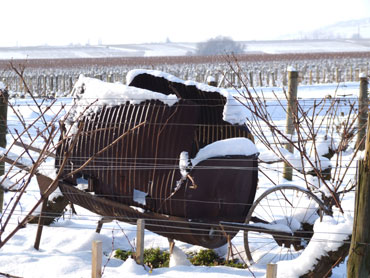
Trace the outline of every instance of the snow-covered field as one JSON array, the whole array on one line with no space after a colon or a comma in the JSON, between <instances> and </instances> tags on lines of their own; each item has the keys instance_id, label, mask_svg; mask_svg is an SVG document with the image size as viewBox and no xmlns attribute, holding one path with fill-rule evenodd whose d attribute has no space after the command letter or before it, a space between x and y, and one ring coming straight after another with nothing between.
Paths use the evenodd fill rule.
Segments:
<instances>
[{"instance_id":1,"label":"snow-covered field","mask_svg":"<svg viewBox=\"0 0 370 278\"><path fill-rule=\"evenodd\" d=\"M208 267L202 266L190 266L185 262L179 259L181 253L177 248L172 260L174 267L155 269L151 272L147 269L137 265L130 259L125 262L110 257L114 249L130 249L135 240L136 234L136 226L116 221L104 225L101 234L96 234L95 230L99 216L77 206L77 215L72 214L70 210L66 212L65 216L43 230L40 250L35 250L33 246L36 233L37 225L29 224L18 232L0 251L0 272L22 277L91 277L91 249L92 241L100 239L103 243L103 262L104 270L103 277L161 277L174 278L191 276L209 278L220 277L265 277L266 265L256 264L247 269L239 269L221 266ZM345 213L345 217L339 217L337 212L335 218L324 218L324 222L315 224L315 235L306 251L296 261L278 264L279 277L298 277L299 272L310 267L313 257L318 256L340 241L346 240L348 232L352 227L352 221L354 201L354 193L348 193L342 203ZM358 97L359 82L352 82L339 85L335 84L310 86L300 86L298 90L298 96L309 105L313 98L322 98L329 95L345 95L349 97ZM259 185L256 198L269 188L273 187L272 180L278 184L289 183L282 178L281 169L282 163L267 165L264 171L268 178L264 175L259 174ZM33 180L11 221L11 225L15 226L35 203L39 197L37 182ZM19 109L27 122L33 121L38 112L29 99L22 100L12 99L12 104ZM168 250L168 240L147 230L145 236L145 248L156 247ZM18 120L10 109L8 115L10 132L14 134L16 129L20 129ZM243 235L241 232L232 240L235 252L244 250ZM273 98L272 90L278 95L283 93L280 88L255 88L257 93L263 90L266 98ZM332 277L346 277L346 266L345 262L334 269ZM273 118L284 121L285 117L282 109L272 105L271 110ZM260 153L261 159L270 159L272 154L258 141L256 145ZM200 250L199 246L193 246L180 242L176 242L176 247L186 252ZM304 182L300 179L294 179L290 184L305 187ZM227 246L216 249L221 256L226 256ZM5 204L9 203L14 193L7 192L5 196ZM71 99L60 99L55 105L62 103L70 103ZM351 168L348 177L354 177L355 169ZM55 111L51 110L45 116L52 118ZM8 146L13 141L12 136L8 135ZM344 156L352 154L352 150L348 149ZM21 150L14 147L12 151Z\"/></svg>"},{"instance_id":2,"label":"snow-covered field","mask_svg":"<svg viewBox=\"0 0 370 278\"><path fill-rule=\"evenodd\" d=\"M40 59L93 58L122 57L141 57L164 56L182 56L195 53L197 48L197 43L148 43L146 44L116 45L102 45L70 46L48 46L26 47L4 47L0 48L0 60L23 59ZM370 39L364 39L358 40L339 39L335 40L311 40L251 41L241 42L245 47L245 54L256 53L280 54L285 53L307 53L330 52L361 52L370 51Z\"/></svg>"}]
</instances>

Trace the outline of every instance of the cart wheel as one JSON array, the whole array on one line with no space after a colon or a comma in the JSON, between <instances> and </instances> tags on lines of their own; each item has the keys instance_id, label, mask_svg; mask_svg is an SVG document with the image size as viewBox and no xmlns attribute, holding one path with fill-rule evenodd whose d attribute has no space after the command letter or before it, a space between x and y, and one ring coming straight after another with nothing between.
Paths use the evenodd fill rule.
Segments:
<instances>
[{"instance_id":1,"label":"cart wheel","mask_svg":"<svg viewBox=\"0 0 370 278\"><path fill-rule=\"evenodd\" d=\"M253 204L248 213L245 223L259 225L269 229L274 228L283 231L292 231L292 236L288 237L283 235L273 235L247 230L244 231L244 241L246 256L250 263L268 264L282 260L290 260L299 256L308 244L313 234L313 225L316 220L322 216L322 212L329 212L322 201L311 192L303 188L292 185L281 185L270 189L264 192Z\"/></svg>"}]
</instances>

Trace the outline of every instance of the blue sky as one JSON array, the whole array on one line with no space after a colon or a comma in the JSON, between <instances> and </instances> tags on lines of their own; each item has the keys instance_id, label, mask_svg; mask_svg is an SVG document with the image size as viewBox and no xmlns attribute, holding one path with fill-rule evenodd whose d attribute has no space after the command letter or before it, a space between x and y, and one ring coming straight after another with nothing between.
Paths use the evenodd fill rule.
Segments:
<instances>
[{"instance_id":1,"label":"blue sky","mask_svg":"<svg viewBox=\"0 0 370 278\"><path fill-rule=\"evenodd\" d=\"M370 0L312 0L308 1L296 0L211 0L120 0L89 1L81 0L67 0L63 1L45 0L1 0L0 5L2 13L1 18L2 25L0 39L0 46L55 45L82 44L96 44L100 42L104 44L163 42L168 38L175 42L194 42L203 41L219 35L228 36L236 40L262 40L275 39L282 35L303 32L312 30L341 21L370 17Z\"/></svg>"}]
</instances>

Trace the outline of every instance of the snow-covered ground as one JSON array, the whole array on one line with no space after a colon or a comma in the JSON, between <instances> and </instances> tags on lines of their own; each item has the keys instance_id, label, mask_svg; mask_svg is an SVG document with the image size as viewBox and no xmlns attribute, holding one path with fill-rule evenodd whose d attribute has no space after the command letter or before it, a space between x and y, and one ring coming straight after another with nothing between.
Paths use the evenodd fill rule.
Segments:
<instances>
[{"instance_id":1,"label":"snow-covered ground","mask_svg":"<svg viewBox=\"0 0 370 278\"><path fill-rule=\"evenodd\" d=\"M106 45L66 46L49 46L27 47L0 47L0 60L21 59L37 59L94 58L119 57L137 57L160 56L182 56L195 53L197 47L197 43L149 43L145 44L115 45ZM339 52L361 52L370 51L370 39L355 40L341 39L335 40L304 40L260 41L249 41L241 42L245 47L246 54L253 53L267 53L271 54L292 53Z\"/></svg>"},{"instance_id":2,"label":"snow-covered ground","mask_svg":"<svg viewBox=\"0 0 370 278\"><path fill-rule=\"evenodd\" d=\"M155 269L151 272L147 269L137 265L131 259L124 262L111 257L112 250L119 249L130 249L136 238L136 226L116 221L104 225L101 234L94 233L99 216L77 206L77 215L73 215L70 210L55 223L44 228L40 248L37 252L33 247L37 226L30 223L18 232L0 251L0 272L22 277L91 277L91 246L93 240L101 240L103 244L103 262L104 270L103 277L162 277L173 278L193 276L206 278L223 277L265 277L266 265L256 264L249 269L239 269L221 266L210 267L181 265L179 262L170 268ZM296 277L302 269L309 267L312 257L324 253L327 248L332 247L338 242L346 239L346 231L351 230L354 200L354 194L347 194L343 202L346 217L332 219L324 218L324 222L315 224L315 237L306 252L294 262L282 263L278 264L279 277ZM330 95L357 97L360 83L353 82L344 84L332 85L299 86L299 98L308 103L314 98L320 98ZM272 164L263 171L269 178L259 173L259 185L256 198L273 185L271 180L279 184L288 183L283 179L279 168L282 164ZM33 181L11 221L12 226L16 225L37 200L39 195L36 181ZM18 106L23 116L27 122L35 118L37 114L35 108L30 100L11 99L13 105ZM146 230L145 237L145 248L158 247L169 250L167 239ZM243 235L240 231L233 240L234 251L244 251ZM272 98L274 90L277 95L284 93L278 88L255 88L257 92L263 91L266 98ZM18 128L18 120L10 109L8 113L10 133ZM345 263L334 269L332 277L338 278L347 276ZM175 245L185 252L200 250L199 246L194 246L177 241ZM283 120L285 117L281 108L271 105L271 112L274 118ZM257 142L256 146L260 153L261 158L271 158L271 155L262 144ZM225 256L228 248L224 246L216 250L220 255ZM14 193L5 193L5 204L9 203ZM305 187L302 180L298 179L290 183L300 186ZM56 105L65 102L69 103L71 99L60 99ZM52 118L55 111L51 110L45 116ZM347 175L353 177L356 169L352 169ZM13 141L12 137L8 134L8 146ZM351 149L343 155L351 156ZM21 150L14 147L12 151Z\"/></svg>"}]
</instances>

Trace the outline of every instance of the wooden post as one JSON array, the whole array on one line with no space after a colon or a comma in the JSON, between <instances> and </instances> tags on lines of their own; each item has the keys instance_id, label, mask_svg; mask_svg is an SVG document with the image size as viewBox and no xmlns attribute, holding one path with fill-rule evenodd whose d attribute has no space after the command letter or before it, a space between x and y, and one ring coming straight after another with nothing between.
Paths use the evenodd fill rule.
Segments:
<instances>
[{"instance_id":1,"label":"wooden post","mask_svg":"<svg viewBox=\"0 0 370 278\"><path fill-rule=\"evenodd\" d=\"M340 71L338 67L336 69L336 83L339 83L341 81L340 78Z\"/></svg>"},{"instance_id":2,"label":"wooden post","mask_svg":"<svg viewBox=\"0 0 370 278\"><path fill-rule=\"evenodd\" d=\"M206 80L208 85L216 87L217 86L217 82L215 78L213 76L209 75L207 78L207 80Z\"/></svg>"},{"instance_id":3,"label":"wooden post","mask_svg":"<svg viewBox=\"0 0 370 278\"><path fill-rule=\"evenodd\" d=\"M283 74L283 78L282 76L283 80L282 79L283 86L286 86L287 84L287 72L284 71Z\"/></svg>"},{"instance_id":4,"label":"wooden post","mask_svg":"<svg viewBox=\"0 0 370 278\"><path fill-rule=\"evenodd\" d=\"M370 120L368 116L367 123L367 131L365 147L365 155L364 159L360 159L358 163L358 181L356 189L355 206L355 211L352 236L349 255L347 265L347 278L368 277L370 270L370 254L368 246L370 245L370 167Z\"/></svg>"},{"instance_id":5,"label":"wooden post","mask_svg":"<svg viewBox=\"0 0 370 278\"><path fill-rule=\"evenodd\" d=\"M7 89L2 89L4 90L0 90L0 147L5 148L7 143L6 139L7 129L7 119L8 101L8 97L9 97ZM3 213L4 192L0 186L0 213ZM0 175L4 175L5 173L5 162L0 162Z\"/></svg>"},{"instance_id":6,"label":"wooden post","mask_svg":"<svg viewBox=\"0 0 370 278\"><path fill-rule=\"evenodd\" d=\"M101 278L102 259L102 242L96 240L92 242L92 278Z\"/></svg>"},{"instance_id":7,"label":"wooden post","mask_svg":"<svg viewBox=\"0 0 370 278\"><path fill-rule=\"evenodd\" d=\"M231 240L230 235L227 235L227 240L228 248L226 260L228 262L230 261L230 257L232 261L234 257L233 253Z\"/></svg>"},{"instance_id":8,"label":"wooden post","mask_svg":"<svg viewBox=\"0 0 370 278\"><path fill-rule=\"evenodd\" d=\"M267 265L266 274L266 278L276 278L277 276L277 264L269 264Z\"/></svg>"},{"instance_id":9,"label":"wooden post","mask_svg":"<svg viewBox=\"0 0 370 278\"><path fill-rule=\"evenodd\" d=\"M253 82L253 71L250 71L249 74L249 83L250 87L254 87Z\"/></svg>"},{"instance_id":10,"label":"wooden post","mask_svg":"<svg viewBox=\"0 0 370 278\"><path fill-rule=\"evenodd\" d=\"M169 252L171 256L173 253L173 251L175 244L174 240L170 238L168 238L169 244Z\"/></svg>"},{"instance_id":11,"label":"wooden post","mask_svg":"<svg viewBox=\"0 0 370 278\"><path fill-rule=\"evenodd\" d=\"M316 84L319 84L320 82L320 76L319 69L320 68L316 67Z\"/></svg>"},{"instance_id":12,"label":"wooden post","mask_svg":"<svg viewBox=\"0 0 370 278\"><path fill-rule=\"evenodd\" d=\"M24 90L24 84L22 78L19 77L18 79L19 85L19 92L23 92Z\"/></svg>"},{"instance_id":13,"label":"wooden post","mask_svg":"<svg viewBox=\"0 0 370 278\"><path fill-rule=\"evenodd\" d=\"M262 73L263 72L259 71L259 86L262 87Z\"/></svg>"},{"instance_id":14,"label":"wooden post","mask_svg":"<svg viewBox=\"0 0 370 278\"><path fill-rule=\"evenodd\" d=\"M65 94L66 84L66 74L63 74L62 85L62 94L64 95Z\"/></svg>"},{"instance_id":15,"label":"wooden post","mask_svg":"<svg viewBox=\"0 0 370 278\"><path fill-rule=\"evenodd\" d=\"M73 81L72 76L69 76L69 92L67 93L71 93L71 92L73 88Z\"/></svg>"},{"instance_id":16,"label":"wooden post","mask_svg":"<svg viewBox=\"0 0 370 278\"><path fill-rule=\"evenodd\" d=\"M138 219L137 221L137 225L136 252L136 262L139 264L143 265L144 263L144 238L145 220L143 219Z\"/></svg>"},{"instance_id":17,"label":"wooden post","mask_svg":"<svg viewBox=\"0 0 370 278\"><path fill-rule=\"evenodd\" d=\"M274 71L271 72L272 86L275 87L276 87L276 81L275 83L276 79L275 81L276 76Z\"/></svg>"},{"instance_id":18,"label":"wooden post","mask_svg":"<svg viewBox=\"0 0 370 278\"><path fill-rule=\"evenodd\" d=\"M38 221L38 227L36 235L35 244L34 242L34 247L36 250L40 250L39 249L41 238L43 228L44 220L45 215L44 214L47 206L48 200L48 198L47 198L43 201L41 210Z\"/></svg>"},{"instance_id":19,"label":"wooden post","mask_svg":"<svg viewBox=\"0 0 370 278\"><path fill-rule=\"evenodd\" d=\"M298 71L292 69L288 71L288 91L287 108L286 125L286 129L285 131L287 135L293 135L295 129L294 124L295 118L297 115L297 99L298 77ZM286 163L284 163L283 178L292 181L292 175L293 169ZM292 144L286 144L285 147L288 151L292 153L294 152L294 148Z\"/></svg>"},{"instance_id":20,"label":"wooden post","mask_svg":"<svg viewBox=\"0 0 370 278\"><path fill-rule=\"evenodd\" d=\"M360 150L364 150L365 148L365 142L364 138L366 134L366 125L368 110L368 79L366 75L367 74L361 74L360 79L360 89L359 96L358 119L357 123L358 129L357 139L356 143L356 147Z\"/></svg>"},{"instance_id":21,"label":"wooden post","mask_svg":"<svg viewBox=\"0 0 370 278\"><path fill-rule=\"evenodd\" d=\"M47 93L46 94L47 90L47 79L45 75L43 75L43 89L42 96L45 97Z\"/></svg>"},{"instance_id":22,"label":"wooden post","mask_svg":"<svg viewBox=\"0 0 370 278\"><path fill-rule=\"evenodd\" d=\"M50 75L49 78L49 92L45 95L48 96L49 96L49 94L53 93L54 89L54 75Z\"/></svg>"},{"instance_id":23,"label":"wooden post","mask_svg":"<svg viewBox=\"0 0 370 278\"><path fill-rule=\"evenodd\" d=\"M355 81L358 82L359 81L360 71L357 67L355 70Z\"/></svg>"}]
</instances>

